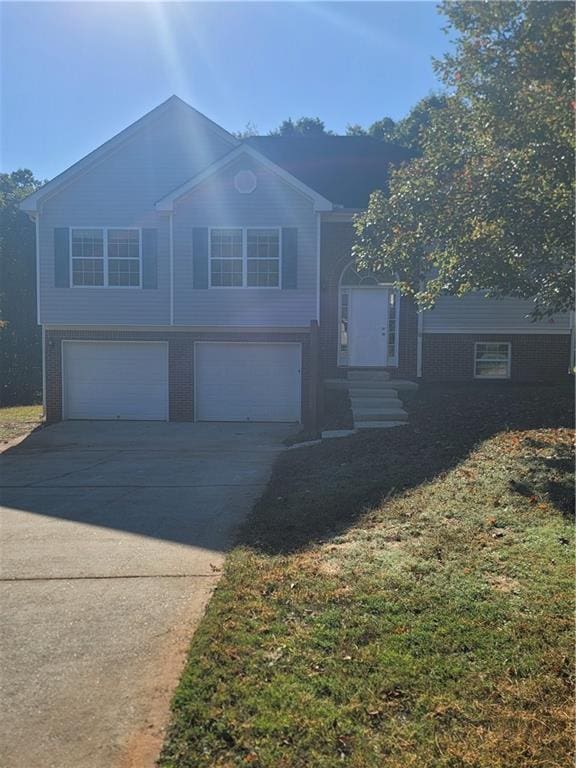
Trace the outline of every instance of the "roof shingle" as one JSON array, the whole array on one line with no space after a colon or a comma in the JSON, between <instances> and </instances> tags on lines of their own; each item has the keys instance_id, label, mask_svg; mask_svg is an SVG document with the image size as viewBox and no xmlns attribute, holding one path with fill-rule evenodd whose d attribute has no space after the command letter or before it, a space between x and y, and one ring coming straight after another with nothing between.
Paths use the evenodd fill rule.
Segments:
<instances>
[{"instance_id":1,"label":"roof shingle","mask_svg":"<svg viewBox=\"0 0 576 768\"><path fill-rule=\"evenodd\" d=\"M366 136L324 136L255 136L244 140L250 145L281 167L334 203L347 208L366 208L370 193L377 189L387 189L390 166L398 164L413 157L410 150Z\"/></svg>"}]
</instances>

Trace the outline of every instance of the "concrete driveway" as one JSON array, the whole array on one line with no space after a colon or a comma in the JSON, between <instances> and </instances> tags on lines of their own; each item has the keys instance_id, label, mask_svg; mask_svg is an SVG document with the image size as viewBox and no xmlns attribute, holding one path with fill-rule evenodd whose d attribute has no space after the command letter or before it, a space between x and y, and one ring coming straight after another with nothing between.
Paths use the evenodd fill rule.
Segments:
<instances>
[{"instance_id":1,"label":"concrete driveway","mask_svg":"<svg viewBox=\"0 0 576 768\"><path fill-rule=\"evenodd\" d=\"M10 768L146 768L153 765L161 742L170 698L183 665L186 646L217 580L237 526L265 486L275 457L282 449L282 441L294 428L286 425L69 422L42 429L0 457L2 646L0 685L3 731L0 747L1 763Z\"/></svg>"}]
</instances>

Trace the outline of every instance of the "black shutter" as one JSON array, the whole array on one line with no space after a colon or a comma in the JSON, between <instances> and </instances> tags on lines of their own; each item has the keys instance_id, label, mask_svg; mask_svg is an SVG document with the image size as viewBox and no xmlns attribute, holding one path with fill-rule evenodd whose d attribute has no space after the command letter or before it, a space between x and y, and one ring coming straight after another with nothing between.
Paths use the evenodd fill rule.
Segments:
<instances>
[{"instance_id":1,"label":"black shutter","mask_svg":"<svg viewBox=\"0 0 576 768\"><path fill-rule=\"evenodd\" d=\"M54 281L55 287L70 287L70 248L69 227L54 228Z\"/></svg>"}]
</instances>

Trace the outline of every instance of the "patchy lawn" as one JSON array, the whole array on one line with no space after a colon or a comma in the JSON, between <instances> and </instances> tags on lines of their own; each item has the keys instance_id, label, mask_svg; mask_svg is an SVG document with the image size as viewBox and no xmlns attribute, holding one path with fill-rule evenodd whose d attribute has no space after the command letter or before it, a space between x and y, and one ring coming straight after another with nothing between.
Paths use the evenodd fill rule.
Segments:
<instances>
[{"instance_id":1,"label":"patchy lawn","mask_svg":"<svg viewBox=\"0 0 576 768\"><path fill-rule=\"evenodd\" d=\"M34 430L41 424L42 420L43 409L41 405L33 405L31 406L19 406L0 408L0 443L7 442L12 440Z\"/></svg>"},{"instance_id":2,"label":"patchy lawn","mask_svg":"<svg viewBox=\"0 0 576 768\"><path fill-rule=\"evenodd\" d=\"M426 389L410 403L410 426L366 433L283 454L268 488L248 520L190 649L187 667L173 703L173 720L159 765L168 768L252 766L264 768L325 768L342 765L357 768L503 768L558 767L572 764L573 616L573 564L572 391L567 387L473 387Z\"/></svg>"}]
</instances>

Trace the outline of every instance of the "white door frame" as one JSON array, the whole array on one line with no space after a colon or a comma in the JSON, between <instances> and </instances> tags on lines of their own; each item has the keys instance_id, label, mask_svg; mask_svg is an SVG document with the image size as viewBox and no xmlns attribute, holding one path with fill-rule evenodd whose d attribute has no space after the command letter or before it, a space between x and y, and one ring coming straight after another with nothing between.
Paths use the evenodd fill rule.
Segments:
<instances>
[{"instance_id":1,"label":"white door frame","mask_svg":"<svg viewBox=\"0 0 576 768\"><path fill-rule=\"evenodd\" d=\"M341 331L343 315L343 296L347 294L347 321L350 322L350 307L351 303L350 299L352 291L360 291L370 289L386 289L388 298L390 293L394 291L395 299L395 334L396 332L395 354L393 357L388 354L388 344L386 344L386 352L385 361L379 366L372 367L398 367L398 361L400 293L394 290L392 283L382 283L377 285L375 284L351 286L345 286L339 285L338 296L337 347L337 367L346 367L350 366L350 353L349 340L347 349L342 349L341 336ZM387 311L386 318L386 335L388 338L390 316ZM389 298L386 302L387 310L389 307Z\"/></svg>"}]
</instances>

